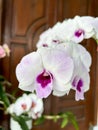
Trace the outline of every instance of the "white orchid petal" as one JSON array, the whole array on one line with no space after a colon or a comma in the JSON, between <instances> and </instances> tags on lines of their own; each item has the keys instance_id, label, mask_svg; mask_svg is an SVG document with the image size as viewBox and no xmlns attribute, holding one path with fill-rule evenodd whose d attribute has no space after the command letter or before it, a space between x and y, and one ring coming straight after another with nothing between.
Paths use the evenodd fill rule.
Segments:
<instances>
[{"instance_id":1,"label":"white orchid petal","mask_svg":"<svg viewBox=\"0 0 98 130\"><path fill-rule=\"evenodd\" d=\"M71 83L70 82L66 84L62 84L61 82L55 81L53 85L54 86L53 90L56 90L61 92L65 92L69 91L72 87Z\"/></svg>"},{"instance_id":2,"label":"white orchid petal","mask_svg":"<svg viewBox=\"0 0 98 130\"><path fill-rule=\"evenodd\" d=\"M14 110L14 113L18 116L26 112L30 109L32 102L29 97L25 94L26 95L22 95L24 96L18 98L15 103L14 105L14 109L13 107Z\"/></svg>"},{"instance_id":3,"label":"white orchid petal","mask_svg":"<svg viewBox=\"0 0 98 130\"><path fill-rule=\"evenodd\" d=\"M88 71L89 71L89 69L91 65L92 61L90 53L82 46L80 45L78 45L79 51L80 56L81 60Z\"/></svg>"},{"instance_id":4,"label":"white orchid petal","mask_svg":"<svg viewBox=\"0 0 98 130\"><path fill-rule=\"evenodd\" d=\"M54 90L53 93L54 96L59 96L57 97L63 96L67 94L67 91L61 92L63 91L60 91Z\"/></svg>"},{"instance_id":5,"label":"white orchid petal","mask_svg":"<svg viewBox=\"0 0 98 130\"><path fill-rule=\"evenodd\" d=\"M42 84L37 84L36 89L36 93L39 98L46 98L50 95L52 91L52 86L53 88L52 83L48 83L50 84L46 84L48 85L43 88L41 85Z\"/></svg>"},{"instance_id":6,"label":"white orchid petal","mask_svg":"<svg viewBox=\"0 0 98 130\"><path fill-rule=\"evenodd\" d=\"M16 69L16 75L19 82L19 88L23 89L24 90L30 90L31 92L31 89L32 88L33 91L33 86L34 80L36 75L43 70L42 65L41 57L40 57L39 53L35 52L34 52L32 53L31 53L25 56L17 66ZM27 87L30 87L30 84L31 86L31 88L29 88Z\"/></svg>"},{"instance_id":7,"label":"white orchid petal","mask_svg":"<svg viewBox=\"0 0 98 130\"><path fill-rule=\"evenodd\" d=\"M81 61L80 59L78 62L79 63L75 65L74 76L73 74L72 83L72 90L73 88L76 92L75 97L76 100L83 99L84 99L84 92L88 91L90 86L90 78L89 74L87 70Z\"/></svg>"},{"instance_id":8,"label":"white orchid petal","mask_svg":"<svg viewBox=\"0 0 98 130\"><path fill-rule=\"evenodd\" d=\"M82 100L84 100L84 92L82 91L83 92L76 91L75 100L78 101L81 99Z\"/></svg>"},{"instance_id":9,"label":"white orchid petal","mask_svg":"<svg viewBox=\"0 0 98 130\"><path fill-rule=\"evenodd\" d=\"M49 48L46 48L39 52L41 54L43 61L43 63L47 71L48 69L49 73L50 71L52 75L59 80L64 83L66 83L71 79L73 72L74 64L73 66L73 61L63 49L62 50Z\"/></svg>"}]
</instances>

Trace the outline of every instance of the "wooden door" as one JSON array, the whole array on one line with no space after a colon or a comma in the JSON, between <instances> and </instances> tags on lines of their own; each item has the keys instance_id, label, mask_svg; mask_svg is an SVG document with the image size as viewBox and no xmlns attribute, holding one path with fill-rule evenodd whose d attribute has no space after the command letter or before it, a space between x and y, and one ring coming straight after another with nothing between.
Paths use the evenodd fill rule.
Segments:
<instances>
[{"instance_id":1,"label":"wooden door","mask_svg":"<svg viewBox=\"0 0 98 130\"><path fill-rule=\"evenodd\" d=\"M17 88L18 84L18 83L15 76L15 69L21 58L28 53L32 51L36 50L36 43L38 39L40 34L49 27L53 26L57 21L62 21L66 18L74 17L76 15L88 15L97 16L98 9L94 10L94 7L97 7L98 3L97 1L93 0L41 0L4 0L3 18L2 31L2 43L6 43L10 46L11 50L11 56L2 61L2 72L12 83L14 87L11 89ZM60 112L67 111L72 111L76 116L79 124L80 130L88 130L90 122L91 123L96 123L95 110L96 93L98 93L96 90L96 85L98 84L96 80L97 58L96 45L94 41L92 40L87 40L89 41L84 41L83 44L88 50L91 53L93 61L90 74L91 76L91 85L90 89L85 95L85 100L83 101L76 102L74 99L74 93L72 90L69 95L70 96L64 96L60 98L51 95L49 98L44 101L45 103L45 112L46 114L53 113L55 114ZM56 123L56 124L50 121L46 121L44 124L34 127L33 126L33 130L54 130L56 129L61 130L60 126L60 122ZM74 130L73 126L70 124L64 129L69 130Z\"/></svg>"}]
</instances>

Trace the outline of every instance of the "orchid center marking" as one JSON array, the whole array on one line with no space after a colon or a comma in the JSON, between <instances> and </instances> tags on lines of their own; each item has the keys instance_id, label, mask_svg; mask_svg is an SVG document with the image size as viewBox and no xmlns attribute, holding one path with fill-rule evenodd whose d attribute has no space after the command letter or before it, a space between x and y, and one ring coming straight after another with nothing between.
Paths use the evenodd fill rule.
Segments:
<instances>
[{"instance_id":1,"label":"orchid center marking","mask_svg":"<svg viewBox=\"0 0 98 130\"><path fill-rule=\"evenodd\" d=\"M76 76L72 83L73 87L76 87L76 90L80 92L81 92L81 88L83 87L83 81L80 77L80 79L77 77Z\"/></svg>"},{"instance_id":2,"label":"orchid center marking","mask_svg":"<svg viewBox=\"0 0 98 130\"><path fill-rule=\"evenodd\" d=\"M75 34L76 37L80 37L83 33L84 36L84 30L80 29L76 31Z\"/></svg>"},{"instance_id":3,"label":"orchid center marking","mask_svg":"<svg viewBox=\"0 0 98 130\"><path fill-rule=\"evenodd\" d=\"M21 107L24 109L22 110L26 110L27 106L26 104L22 104Z\"/></svg>"},{"instance_id":4,"label":"orchid center marking","mask_svg":"<svg viewBox=\"0 0 98 130\"><path fill-rule=\"evenodd\" d=\"M59 44L61 42L58 40L53 40L53 43L55 43Z\"/></svg>"},{"instance_id":5,"label":"orchid center marking","mask_svg":"<svg viewBox=\"0 0 98 130\"><path fill-rule=\"evenodd\" d=\"M36 79L39 84L41 84L42 88L45 88L50 82L51 84L52 74L48 72L45 71L45 69L42 73L37 76L37 79Z\"/></svg>"},{"instance_id":6,"label":"orchid center marking","mask_svg":"<svg viewBox=\"0 0 98 130\"><path fill-rule=\"evenodd\" d=\"M43 44L43 47L48 47L48 45L47 44Z\"/></svg>"}]
</instances>

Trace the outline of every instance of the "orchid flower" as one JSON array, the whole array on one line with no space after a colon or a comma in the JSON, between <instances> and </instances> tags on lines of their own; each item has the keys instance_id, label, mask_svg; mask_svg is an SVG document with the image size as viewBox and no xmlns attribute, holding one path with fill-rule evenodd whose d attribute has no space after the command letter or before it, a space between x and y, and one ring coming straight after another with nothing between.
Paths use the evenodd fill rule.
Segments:
<instances>
[{"instance_id":1,"label":"orchid flower","mask_svg":"<svg viewBox=\"0 0 98 130\"><path fill-rule=\"evenodd\" d=\"M37 117L41 117L42 114L44 109L43 108L43 103L42 99L38 98L35 94L32 93L28 95L29 97L30 99L31 97L32 103L29 113L27 114L34 119L39 118Z\"/></svg>"},{"instance_id":2,"label":"orchid flower","mask_svg":"<svg viewBox=\"0 0 98 130\"><path fill-rule=\"evenodd\" d=\"M91 64L92 62L91 56L90 54L82 45L73 43L74 42L67 42L63 44L62 44L66 52L68 51L70 53L67 53L71 56L69 57L72 57L74 64L74 70L72 79L67 86L68 86L76 91L76 95L75 98L76 100L83 99L84 99L84 92L88 90L89 89L90 79L89 73ZM59 96L62 96L66 94L64 92L62 93L61 94L59 90L59 92L56 89L56 93L58 92L58 97ZM67 95L69 92L70 91L66 91ZM54 90L54 94L55 96L55 92Z\"/></svg>"},{"instance_id":3,"label":"orchid flower","mask_svg":"<svg viewBox=\"0 0 98 130\"><path fill-rule=\"evenodd\" d=\"M62 38L61 40L60 37L58 35L59 31L58 31L61 25L61 23L59 22L52 28L50 28L46 31L41 34L38 42L37 45L38 48L42 46L44 47L53 46L54 46L62 42Z\"/></svg>"},{"instance_id":4,"label":"orchid flower","mask_svg":"<svg viewBox=\"0 0 98 130\"><path fill-rule=\"evenodd\" d=\"M74 71L71 83L72 87L72 90L73 88L76 92L75 97L76 100L84 99L84 92L88 91L89 90L90 82L89 69L91 65L91 57L89 53L82 45L78 44L71 43L72 50L71 54L73 58L74 64Z\"/></svg>"},{"instance_id":5,"label":"orchid flower","mask_svg":"<svg viewBox=\"0 0 98 130\"><path fill-rule=\"evenodd\" d=\"M40 35L40 38L37 44L37 47L43 46L45 47L54 46L58 44L66 42L70 42L79 43L85 39L86 39L90 38L94 36L97 29L94 29L93 23L95 19L95 18L89 16L79 17L81 16L77 16L72 19L68 19L63 21L62 24L59 22L57 24ZM95 24L96 27L97 24ZM98 22L94 22L96 23Z\"/></svg>"},{"instance_id":6,"label":"orchid flower","mask_svg":"<svg viewBox=\"0 0 98 130\"><path fill-rule=\"evenodd\" d=\"M83 17L77 16L72 19L70 19L63 21L63 22L58 30L59 32L59 33L57 32L60 39L64 39L61 41L65 42L69 42L71 41L75 43L80 43L82 40L87 39L93 36L94 34L94 30L92 25L92 21L95 19L92 17L88 17L90 16Z\"/></svg>"},{"instance_id":7,"label":"orchid flower","mask_svg":"<svg viewBox=\"0 0 98 130\"><path fill-rule=\"evenodd\" d=\"M81 99L82 101L84 98L84 92L88 91L89 90L90 82L90 78L89 74L87 70L80 60L78 60L74 70L74 74L72 80L72 89L74 89L76 91L75 98L77 101Z\"/></svg>"},{"instance_id":8,"label":"orchid flower","mask_svg":"<svg viewBox=\"0 0 98 130\"><path fill-rule=\"evenodd\" d=\"M35 52L31 53L24 57L18 65L16 69L16 75L19 82L19 88L21 88L23 90L29 91L33 92L35 90L37 94L37 96L41 98L45 98L49 96L50 95L52 91L56 90L65 93L63 92L67 93L65 92L71 89L70 88L65 86L70 80L72 76L74 67L73 61L71 57L69 56L68 55L64 49L46 48L46 50L44 47L40 48ZM58 93L55 94L58 95Z\"/></svg>"},{"instance_id":9,"label":"orchid flower","mask_svg":"<svg viewBox=\"0 0 98 130\"><path fill-rule=\"evenodd\" d=\"M84 17L76 16L73 20L75 23L76 28L74 32L74 38L73 36L72 41L78 43L85 39L91 38L94 34L94 30L92 24L92 20L93 22L94 18L89 16Z\"/></svg>"},{"instance_id":10,"label":"orchid flower","mask_svg":"<svg viewBox=\"0 0 98 130\"><path fill-rule=\"evenodd\" d=\"M28 116L29 117L35 119L41 116L43 112L43 103L42 99L38 98L36 94L32 93L30 94L24 94L15 101L15 103L11 104L7 110L8 113L13 114L17 114L15 115L19 116L23 114L27 114Z\"/></svg>"},{"instance_id":11,"label":"orchid flower","mask_svg":"<svg viewBox=\"0 0 98 130\"><path fill-rule=\"evenodd\" d=\"M12 114L13 113L14 113L18 116L29 111L30 108L32 103L31 99L25 94L23 94L23 96L18 98L14 104L11 104L9 108L8 107L8 112Z\"/></svg>"}]
</instances>

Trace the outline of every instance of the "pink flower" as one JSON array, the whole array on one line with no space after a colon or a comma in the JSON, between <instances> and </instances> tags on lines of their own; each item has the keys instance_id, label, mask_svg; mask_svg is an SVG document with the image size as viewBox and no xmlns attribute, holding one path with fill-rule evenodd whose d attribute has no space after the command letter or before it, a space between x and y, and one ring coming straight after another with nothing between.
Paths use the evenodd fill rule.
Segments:
<instances>
[{"instance_id":1,"label":"pink flower","mask_svg":"<svg viewBox=\"0 0 98 130\"><path fill-rule=\"evenodd\" d=\"M10 50L7 44L3 44L5 45L0 46L0 58L4 58L5 56L9 56L10 54Z\"/></svg>"},{"instance_id":2,"label":"pink flower","mask_svg":"<svg viewBox=\"0 0 98 130\"><path fill-rule=\"evenodd\" d=\"M6 56L6 54L4 49L1 45L0 48L0 58L2 58Z\"/></svg>"},{"instance_id":3,"label":"pink flower","mask_svg":"<svg viewBox=\"0 0 98 130\"><path fill-rule=\"evenodd\" d=\"M7 57L8 56L10 55L10 50L7 44L3 44L3 47L5 51Z\"/></svg>"}]
</instances>

